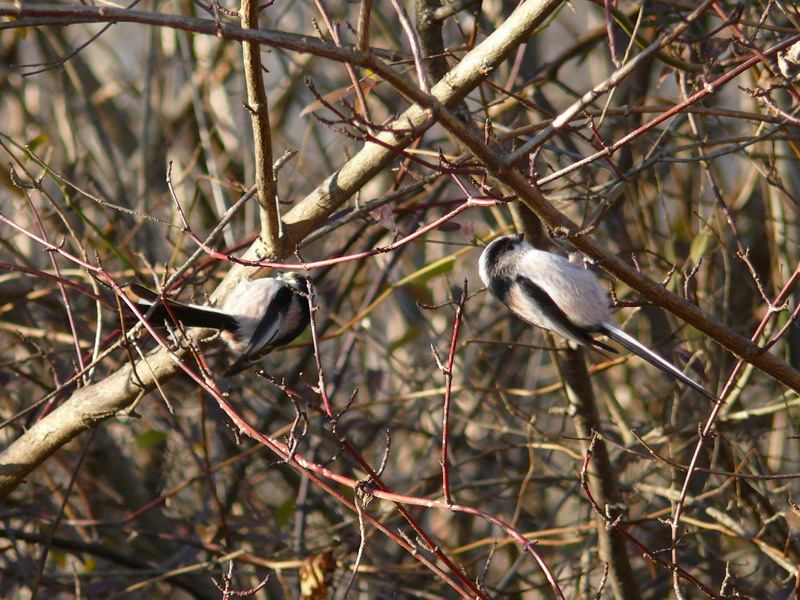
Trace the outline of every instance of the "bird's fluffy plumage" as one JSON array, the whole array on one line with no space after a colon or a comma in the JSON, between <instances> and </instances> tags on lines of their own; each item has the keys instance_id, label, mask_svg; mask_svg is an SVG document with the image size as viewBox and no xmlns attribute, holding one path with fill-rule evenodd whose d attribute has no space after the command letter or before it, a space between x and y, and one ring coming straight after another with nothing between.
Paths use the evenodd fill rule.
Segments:
<instances>
[{"instance_id":1,"label":"bird's fluffy plumage","mask_svg":"<svg viewBox=\"0 0 800 600\"><path fill-rule=\"evenodd\" d=\"M482 252L479 262L480 277L491 293L510 308L512 312L526 322L555 332L577 344L600 350L615 352L611 347L593 338L594 333L604 335L642 358L649 363L709 397L714 398L707 390L684 374L676 367L623 331L613 323L608 295L602 285L592 273L561 256L536 249L520 235L495 238Z\"/></svg>"},{"instance_id":2,"label":"bird's fluffy plumage","mask_svg":"<svg viewBox=\"0 0 800 600\"><path fill-rule=\"evenodd\" d=\"M479 270L481 278L491 293L509 307L514 314L531 324L553 331L578 344L613 351L610 347L595 341L587 332L610 318L611 313L607 294L601 285L591 273L575 265L564 257L535 249L519 235L497 238L487 246L480 257Z\"/></svg>"},{"instance_id":3,"label":"bird's fluffy plumage","mask_svg":"<svg viewBox=\"0 0 800 600\"><path fill-rule=\"evenodd\" d=\"M244 280L238 284L225 300L222 310L231 314L236 318L239 325L235 332L223 332L223 337L234 352L239 355L237 359L226 371L226 375L234 373L252 357L256 355L265 355L280 346L287 344L297 337L309 324L309 312L308 301L300 294L306 292L306 278L292 273L275 278L266 278L255 280Z\"/></svg>"},{"instance_id":4,"label":"bird's fluffy plumage","mask_svg":"<svg viewBox=\"0 0 800 600\"><path fill-rule=\"evenodd\" d=\"M308 302L301 294L306 292L306 277L292 273L254 280L247 279L241 280L228 296L220 309L166 300L167 306L162 303L156 309L150 320L177 320L187 327L201 327L218 329L235 357L234 363L226 370L226 374L236 373L254 356L267 354L276 348L289 343L307 327L309 320ZM134 284L130 289L140 310L146 311L155 303L162 299L160 295Z\"/></svg>"}]
</instances>

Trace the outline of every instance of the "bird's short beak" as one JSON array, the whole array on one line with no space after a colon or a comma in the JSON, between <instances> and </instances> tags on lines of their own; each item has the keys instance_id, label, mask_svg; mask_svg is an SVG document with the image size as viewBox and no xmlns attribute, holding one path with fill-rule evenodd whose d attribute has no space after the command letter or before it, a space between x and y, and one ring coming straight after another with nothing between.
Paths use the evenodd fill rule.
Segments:
<instances>
[{"instance_id":1,"label":"bird's short beak","mask_svg":"<svg viewBox=\"0 0 800 600\"><path fill-rule=\"evenodd\" d=\"M524 233L519 233L518 235L512 236L516 242L522 242L524 239Z\"/></svg>"},{"instance_id":2,"label":"bird's short beak","mask_svg":"<svg viewBox=\"0 0 800 600\"><path fill-rule=\"evenodd\" d=\"M295 272L281 272L276 278L289 284L305 292L306 286L306 279L302 276Z\"/></svg>"}]
</instances>

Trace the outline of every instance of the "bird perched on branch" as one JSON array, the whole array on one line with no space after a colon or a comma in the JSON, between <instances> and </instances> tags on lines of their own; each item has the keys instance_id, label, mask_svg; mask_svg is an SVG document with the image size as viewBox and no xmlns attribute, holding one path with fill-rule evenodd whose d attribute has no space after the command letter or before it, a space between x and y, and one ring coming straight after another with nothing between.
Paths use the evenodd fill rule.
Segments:
<instances>
[{"instance_id":1,"label":"bird perched on branch","mask_svg":"<svg viewBox=\"0 0 800 600\"><path fill-rule=\"evenodd\" d=\"M266 355L278 347L288 344L304 331L310 320L308 299L304 296L307 289L307 278L294 272L273 277L254 280L244 279L231 291L220 309L182 303L170 300L135 283L128 288L138 309L145 313L156 303L151 321L181 322L185 327L201 327L221 330L221 335L235 357L234 362L223 372L227 376L239 372L254 358Z\"/></svg>"},{"instance_id":2,"label":"bird perched on branch","mask_svg":"<svg viewBox=\"0 0 800 600\"><path fill-rule=\"evenodd\" d=\"M594 334L604 335L659 369L711 399L716 398L702 386L687 376L682 371L613 324L608 294L594 274L561 256L536 249L520 234L500 237L488 244L482 253L479 262L480 277L492 295L505 304L516 316L529 323L557 333L578 345L600 351L617 352L614 348L594 338Z\"/></svg>"}]
</instances>

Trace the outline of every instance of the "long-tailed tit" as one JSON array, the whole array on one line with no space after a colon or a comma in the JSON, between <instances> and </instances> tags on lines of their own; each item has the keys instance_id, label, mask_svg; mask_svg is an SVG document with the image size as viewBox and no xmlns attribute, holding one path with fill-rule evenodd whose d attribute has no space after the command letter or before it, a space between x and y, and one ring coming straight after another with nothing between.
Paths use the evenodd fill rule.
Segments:
<instances>
[{"instance_id":1,"label":"long-tailed tit","mask_svg":"<svg viewBox=\"0 0 800 600\"><path fill-rule=\"evenodd\" d=\"M779 68L784 77L791 81L796 81L800 80L800 42L797 42L785 50L778 53L778 62Z\"/></svg>"},{"instance_id":2,"label":"long-tailed tit","mask_svg":"<svg viewBox=\"0 0 800 600\"><path fill-rule=\"evenodd\" d=\"M151 320L178 320L186 327L201 327L221 330L221 335L236 358L224 373L230 375L239 372L253 357L265 355L278 347L288 344L303 332L310 320L308 301L302 294L307 291L307 278L292 272L273 277L254 280L244 279L231 291L220 309L182 303L166 300L167 306L162 302L156 308ZM162 300L161 296L138 285L131 285L130 290L137 297L135 301L139 310L146 311L154 304Z\"/></svg>"},{"instance_id":3,"label":"long-tailed tit","mask_svg":"<svg viewBox=\"0 0 800 600\"><path fill-rule=\"evenodd\" d=\"M479 262L480 277L491 293L508 307L516 316L529 323L555 332L577 344L601 351L617 352L613 348L595 339L592 334L604 335L651 364L711 399L715 399L713 395L666 360L646 347L612 323L611 310L606 290L592 273L561 256L536 249L519 234L496 238L483 250Z\"/></svg>"}]
</instances>

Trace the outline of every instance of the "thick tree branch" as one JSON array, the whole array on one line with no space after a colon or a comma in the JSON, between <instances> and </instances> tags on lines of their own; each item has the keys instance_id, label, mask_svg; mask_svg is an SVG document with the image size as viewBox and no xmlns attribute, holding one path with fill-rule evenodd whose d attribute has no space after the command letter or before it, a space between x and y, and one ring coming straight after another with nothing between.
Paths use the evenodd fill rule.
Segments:
<instances>
[{"instance_id":1,"label":"thick tree branch","mask_svg":"<svg viewBox=\"0 0 800 600\"><path fill-rule=\"evenodd\" d=\"M566 351L564 360L559 363L567 389L567 395L569 402L569 410L577 436L583 440L587 448L596 433L602 434L602 426L594 395L583 349ZM608 564L608 575L614 597L620 600L641 600L641 594L634 578L627 550L627 540L615 529L607 526L607 519L598 518L597 534L599 538L600 558ZM589 484L596 502L610 513L619 513L623 504L623 499L617 488L615 477L617 473L611 462L605 443L600 439L593 448L593 460L588 470Z\"/></svg>"}]
</instances>

